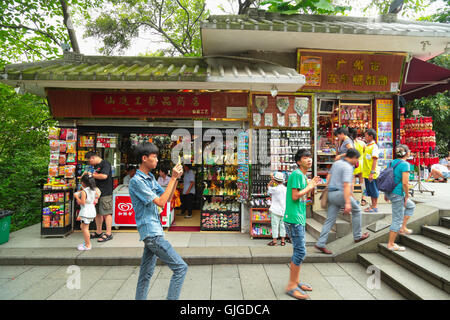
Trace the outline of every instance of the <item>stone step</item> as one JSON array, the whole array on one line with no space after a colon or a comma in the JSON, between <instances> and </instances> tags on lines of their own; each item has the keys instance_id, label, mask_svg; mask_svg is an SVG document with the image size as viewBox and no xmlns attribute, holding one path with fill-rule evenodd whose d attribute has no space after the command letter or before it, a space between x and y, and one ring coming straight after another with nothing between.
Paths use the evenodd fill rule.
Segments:
<instances>
[{"instance_id":1,"label":"stone step","mask_svg":"<svg viewBox=\"0 0 450 320\"><path fill-rule=\"evenodd\" d=\"M364 227L369 225L379 220L384 218L387 214L385 213L370 213L362 211L361 214L361 226ZM340 213L338 217L343 220L348 222L351 223L352 216L341 213Z\"/></svg>"},{"instance_id":2,"label":"stone step","mask_svg":"<svg viewBox=\"0 0 450 320\"><path fill-rule=\"evenodd\" d=\"M396 263L392 260L378 253L367 253L365 254L358 254L358 261L366 267L376 267L380 272L381 280L392 287L408 299L419 300L450 300L450 295L444 291L439 289L427 281L410 271Z\"/></svg>"},{"instance_id":3,"label":"stone step","mask_svg":"<svg viewBox=\"0 0 450 320\"><path fill-rule=\"evenodd\" d=\"M351 224L348 222L338 217L335 224L333 225L332 230L336 232L337 239L338 238L340 238L352 232ZM324 224L326 219L327 219L327 214L325 210L321 210L319 211L313 211L313 218L323 225Z\"/></svg>"},{"instance_id":4,"label":"stone step","mask_svg":"<svg viewBox=\"0 0 450 320\"><path fill-rule=\"evenodd\" d=\"M440 221L440 225L447 228L450 228L450 217L441 217Z\"/></svg>"},{"instance_id":5,"label":"stone step","mask_svg":"<svg viewBox=\"0 0 450 320\"><path fill-rule=\"evenodd\" d=\"M392 251L388 249L386 243L381 243L379 244L380 251L383 255L397 263L415 274L431 283L440 289L450 293L450 269L445 265L413 249L408 247L405 252Z\"/></svg>"},{"instance_id":6,"label":"stone step","mask_svg":"<svg viewBox=\"0 0 450 320\"><path fill-rule=\"evenodd\" d=\"M312 235L315 239L318 239L322 230L323 225L319 222L316 220L312 218L307 218L306 221L306 231ZM336 240L336 232L332 230L331 230L328 237L327 243L329 243L335 240Z\"/></svg>"},{"instance_id":7,"label":"stone step","mask_svg":"<svg viewBox=\"0 0 450 320\"><path fill-rule=\"evenodd\" d=\"M445 227L439 226L422 226L422 233L423 235L443 243L449 245L450 245L450 229Z\"/></svg>"},{"instance_id":8,"label":"stone step","mask_svg":"<svg viewBox=\"0 0 450 320\"><path fill-rule=\"evenodd\" d=\"M423 235L400 235L400 240L402 244L426 255L450 267L450 250L448 246L443 243L427 237Z\"/></svg>"}]
</instances>

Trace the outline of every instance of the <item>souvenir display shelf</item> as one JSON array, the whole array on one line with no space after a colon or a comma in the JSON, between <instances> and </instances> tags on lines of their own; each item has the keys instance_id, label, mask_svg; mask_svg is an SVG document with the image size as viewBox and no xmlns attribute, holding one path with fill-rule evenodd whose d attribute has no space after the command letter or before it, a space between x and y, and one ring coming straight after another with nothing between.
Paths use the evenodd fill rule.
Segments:
<instances>
[{"instance_id":1,"label":"souvenir display shelf","mask_svg":"<svg viewBox=\"0 0 450 320\"><path fill-rule=\"evenodd\" d=\"M250 208L250 233L251 239L256 238L272 238L271 225L270 213L268 208Z\"/></svg>"}]
</instances>

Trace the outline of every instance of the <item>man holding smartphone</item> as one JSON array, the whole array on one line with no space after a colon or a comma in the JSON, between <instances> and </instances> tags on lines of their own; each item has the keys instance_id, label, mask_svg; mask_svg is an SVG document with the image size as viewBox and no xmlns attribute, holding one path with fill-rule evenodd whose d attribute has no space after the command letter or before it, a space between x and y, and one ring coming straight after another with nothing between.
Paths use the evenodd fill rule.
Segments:
<instances>
[{"instance_id":1,"label":"man holding smartphone","mask_svg":"<svg viewBox=\"0 0 450 320\"><path fill-rule=\"evenodd\" d=\"M173 272L167 296L167 300L178 300L188 267L187 265L174 249L168 241L164 239L164 234L157 207L164 208L167 202L171 201L179 179L183 175L183 170L181 164L177 164L172 170L172 176L168 185L165 190L158 184L154 176L150 171L157 167L159 150L154 144L149 142L138 145L134 151L140 164L139 168L134 176L130 181L129 187L129 191L135 213L135 217L138 231L140 235L140 240L145 243L140 269L136 293L136 300L146 300L148 293L150 280L153 274L157 258L158 258L168 265Z\"/></svg>"}]
</instances>

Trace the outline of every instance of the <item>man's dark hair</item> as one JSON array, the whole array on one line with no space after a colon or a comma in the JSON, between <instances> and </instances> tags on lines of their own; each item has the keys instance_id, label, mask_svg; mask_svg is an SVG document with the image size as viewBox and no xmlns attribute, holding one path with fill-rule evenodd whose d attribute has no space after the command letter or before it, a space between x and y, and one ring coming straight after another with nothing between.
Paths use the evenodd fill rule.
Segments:
<instances>
[{"instance_id":1,"label":"man's dark hair","mask_svg":"<svg viewBox=\"0 0 450 320\"><path fill-rule=\"evenodd\" d=\"M355 158L359 158L361 155L359 151L353 148L351 148L347 150L345 157L352 158L352 159Z\"/></svg>"},{"instance_id":2,"label":"man's dark hair","mask_svg":"<svg viewBox=\"0 0 450 320\"><path fill-rule=\"evenodd\" d=\"M367 135L372 136L375 141L377 137L377 134L375 130L373 129L368 129L366 132Z\"/></svg>"},{"instance_id":3,"label":"man's dark hair","mask_svg":"<svg viewBox=\"0 0 450 320\"><path fill-rule=\"evenodd\" d=\"M168 175L169 170L168 166L162 166L158 169L161 171L167 175Z\"/></svg>"},{"instance_id":4,"label":"man's dark hair","mask_svg":"<svg viewBox=\"0 0 450 320\"><path fill-rule=\"evenodd\" d=\"M301 160L302 157L312 157L311 151L308 149L299 149L295 155L295 157L294 159L296 163Z\"/></svg>"},{"instance_id":5,"label":"man's dark hair","mask_svg":"<svg viewBox=\"0 0 450 320\"><path fill-rule=\"evenodd\" d=\"M341 134L345 134L347 137L349 134L348 129L345 127L340 127L336 129L334 133L336 135Z\"/></svg>"},{"instance_id":6,"label":"man's dark hair","mask_svg":"<svg viewBox=\"0 0 450 320\"><path fill-rule=\"evenodd\" d=\"M154 144L149 142L146 142L139 144L135 147L134 152L135 155L137 159L140 164L142 163L142 157L144 156L148 156L152 154L154 154L159 155L159 151L158 147Z\"/></svg>"},{"instance_id":7,"label":"man's dark hair","mask_svg":"<svg viewBox=\"0 0 450 320\"><path fill-rule=\"evenodd\" d=\"M128 172L134 170L138 169L133 165L129 165L127 169Z\"/></svg>"},{"instance_id":8,"label":"man's dark hair","mask_svg":"<svg viewBox=\"0 0 450 320\"><path fill-rule=\"evenodd\" d=\"M357 137L357 129L355 128L348 127L348 131L349 135L348 136L354 141Z\"/></svg>"},{"instance_id":9,"label":"man's dark hair","mask_svg":"<svg viewBox=\"0 0 450 320\"><path fill-rule=\"evenodd\" d=\"M92 151L90 151L85 154L85 159L88 160L92 157L95 156L99 156L96 152Z\"/></svg>"}]
</instances>

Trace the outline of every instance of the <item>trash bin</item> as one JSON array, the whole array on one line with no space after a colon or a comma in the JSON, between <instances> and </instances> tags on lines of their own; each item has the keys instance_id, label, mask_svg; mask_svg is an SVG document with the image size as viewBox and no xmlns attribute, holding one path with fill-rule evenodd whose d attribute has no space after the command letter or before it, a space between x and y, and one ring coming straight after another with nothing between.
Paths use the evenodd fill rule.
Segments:
<instances>
[{"instance_id":1,"label":"trash bin","mask_svg":"<svg viewBox=\"0 0 450 320\"><path fill-rule=\"evenodd\" d=\"M0 245L9 241L10 228L12 211L6 210L1 210L0 208Z\"/></svg>"}]
</instances>

